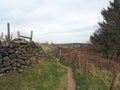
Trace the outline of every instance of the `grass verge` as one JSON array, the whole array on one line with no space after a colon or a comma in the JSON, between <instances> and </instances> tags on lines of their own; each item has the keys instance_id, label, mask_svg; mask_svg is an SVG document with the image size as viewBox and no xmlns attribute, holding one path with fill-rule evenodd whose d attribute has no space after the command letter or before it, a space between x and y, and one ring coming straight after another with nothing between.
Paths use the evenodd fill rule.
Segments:
<instances>
[{"instance_id":1,"label":"grass verge","mask_svg":"<svg viewBox=\"0 0 120 90\"><path fill-rule=\"evenodd\" d=\"M75 80L76 84L76 90L110 90L110 86L112 81L113 75L111 72L103 70L101 70L97 73L94 75L90 73L85 73L85 70L81 69L83 68L79 69L77 68L76 65L68 63L64 61L64 62L61 63L72 68L73 70ZM117 89L118 90L120 90L120 81L119 79L119 83Z\"/></svg>"},{"instance_id":2,"label":"grass verge","mask_svg":"<svg viewBox=\"0 0 120 90\"><path fill-rule=\"evenodd\" d=\"M37 65L35 64L31 64L23 73L19 74L15 74L11 76L7 77L4 77L0 78L0 90L66 90L67 86L67 79L66 81L67 72L66 68L62 67L60 63L54 60L41 60Z\"/></svg>"}]
</instances>

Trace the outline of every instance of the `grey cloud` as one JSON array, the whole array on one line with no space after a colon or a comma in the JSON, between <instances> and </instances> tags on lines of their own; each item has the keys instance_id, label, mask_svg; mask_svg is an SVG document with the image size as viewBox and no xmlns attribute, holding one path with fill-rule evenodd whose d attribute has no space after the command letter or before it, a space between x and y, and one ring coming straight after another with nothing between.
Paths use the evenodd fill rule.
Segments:
<instances>
[{"instance_id":1,"label":"grey cloud","mask_svg":"<svg viewBox=\"0 0 120 90\"><path fill-rule=\"evenodd\" d=\"M15 35L18 30L20 30L23 34L28 35L31 30L34 30L34 40L37 41L44 41L48 40L49 41L53 40L55 42L71 42L78 41L84 42L89 38L90 34L94 31L98 21L101 20L100 12L102 8L107 7L110 0L91 0L93 1L85 0L1 0L0 3L0 32L2 32L6 33L6 23L9 22L11 23L11 32Z\"/></svg>"}]
</instances>

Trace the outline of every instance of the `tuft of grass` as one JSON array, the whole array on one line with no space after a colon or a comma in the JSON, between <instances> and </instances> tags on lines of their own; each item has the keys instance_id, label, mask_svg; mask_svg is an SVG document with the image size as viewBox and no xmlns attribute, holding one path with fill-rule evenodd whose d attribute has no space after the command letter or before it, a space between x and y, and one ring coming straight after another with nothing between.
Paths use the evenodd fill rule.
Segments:
<instances>
[{"instance_id":1,"label":"tuft of grass","mask_svg":"<svg viewBox=\"0 0 120 90\"><path fill-rule=\"evenodd\" d=\"M60 63L54 60L41 60L39 64L35 65L37 64L31 64L24 72L20 74L7 77L4 77L0 78L0 90L66 90L67 84L67 78L66 80L67 73L67 69L63 67L62 66Z\"/></svg>"}]
</instances>

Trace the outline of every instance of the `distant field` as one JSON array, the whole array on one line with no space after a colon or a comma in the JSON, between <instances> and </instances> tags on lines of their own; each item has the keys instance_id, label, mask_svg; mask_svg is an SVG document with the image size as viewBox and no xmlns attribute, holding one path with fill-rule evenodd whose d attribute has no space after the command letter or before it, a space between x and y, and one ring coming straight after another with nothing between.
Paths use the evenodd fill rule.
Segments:
<instances>
[{"instance_id":1,"label":"distant field","mask_svg":"<svg viewBox=\"0 0 120 90\"><path fill-rule=\"evenodd\" d=\"M67 84L67 70L63 67L62 67L60 63L54 60L41 60L37 65L35 64L30 65L22 74L15 74L9 77L0 78L0 90L66 90Z\"/></svg>"},{"instance_id":2,"label":"distant field","mask_svg":"<svg viewBox=\"0 0 120 90\"><path fill-rule=\"evenodd\" d=\"M43 47L41 48L45 51L50 50L54 48L52 45L48 44L37 44L41 47Z\"/></svg>"}]
</instances>

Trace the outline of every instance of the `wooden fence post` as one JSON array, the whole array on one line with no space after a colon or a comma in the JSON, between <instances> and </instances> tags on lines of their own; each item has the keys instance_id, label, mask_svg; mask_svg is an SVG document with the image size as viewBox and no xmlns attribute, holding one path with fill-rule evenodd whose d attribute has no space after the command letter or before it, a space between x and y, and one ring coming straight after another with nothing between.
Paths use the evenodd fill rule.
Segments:
<instances>
[{"instance_id":1,"label":"wooden fence post","mask_svg":"<svg viewBox=\"0 0 120 90\"><path fill-rule=\"evenodd\" d=\"M10 23L7 23L7 32L8 36L7 34L7 40L9 44L10 41Z\"/></svg>"},{"instance_id":2,"label":"wooden fence post","mask_svg":"<svg viewBox=\"0 0 120 90\"><path fill-rule=\"evenodd\" d=\"M118 82L119 84L120 73L115 73L113 77L113 79L111 85L110 90L116 90L117 88Z\"/></svg>"},{"instance_id":3,"label":"wooden fence post","mask_svg":"<svg viewBox=\"0 0 120 90\"><path fill-rule=\"evenodd\" d=\"M20 38L20 33L21 32L17 31L17 38Z\"/></svg>"},{"instance_id":4,"label":"wooden fence post","mask_svg":"<svg viewBox=\"0 0 120 90\"><path fill-rule=\"evenodd\" d=\"M3 32L2 32L0 37L3 38Z\"/></svg>"},{"instance_id":5,"label":"wooden fence post","mask_svg":"<svg viewBox=\"0 0 120 90\"><path fill-rule=\"evenodd\" d=\"M31 31L30 40L31 41L32 41L33 35L33 31Z\"/></svg>"},{"instance_id":6,"label":"wooden fence post","mask_svg":"<svg viewBox=\"0 0 120 90\"><path fill-rule=\"evenodd\" d=\"M89 90L89 83L88 70L88 60L87 55L84 55L85 63L85 80L86 86L86 90Z\"/></svg>"},{"instance_id":7,"label":"wooden fence post","mask_svg":"<svg viewBox=\"0 0 120 90\"><path fill-rule=\"evenodd\" d=\"M59 58L57 59L61 60L62 53L61 52L61 48L59 51Z\"/></svg>"}]
</instances>

